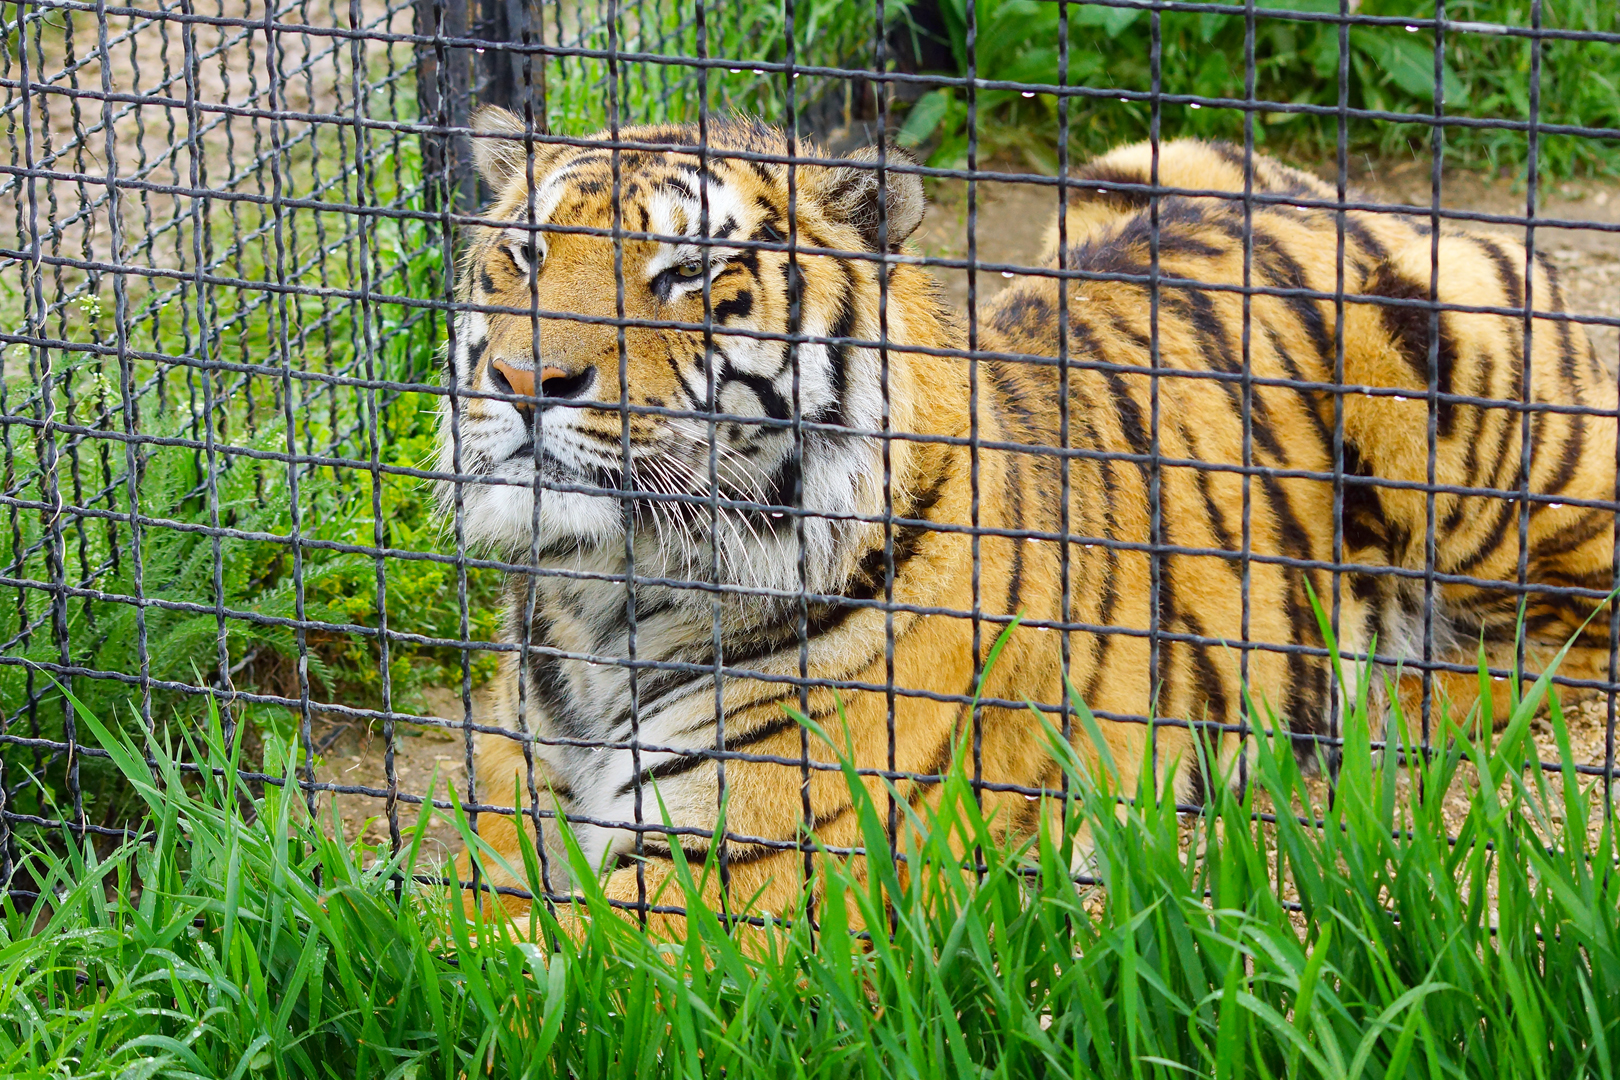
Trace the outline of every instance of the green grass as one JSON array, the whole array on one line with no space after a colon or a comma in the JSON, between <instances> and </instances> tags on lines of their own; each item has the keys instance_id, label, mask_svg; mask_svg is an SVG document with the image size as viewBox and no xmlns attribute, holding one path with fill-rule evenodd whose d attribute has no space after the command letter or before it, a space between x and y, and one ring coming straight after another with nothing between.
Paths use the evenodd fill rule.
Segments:
<instances>
[{"instance_id":1,"label":"green grass","mask_svg":"<svg viewBox=\"0 0 1620 1080\"><path fill-rule=\"evenodd\" d=\"M885 851L885 808L852 783L870 858L866 885L837 863L827 873L826 919L813 940L801 918L752 953L705 912L681 946L655 944L607 909L589 874L582 901L595 916L576 942L541 911L532 941L451 916L433 891L396 883L416 870L425 815L397 855L344 839L306 819L301 796L282 787L246 788L214 722L180 748L118 736L88 718L144 801L147 834L99 858L72 841L28 855L51 903L28 912L8 905L0 932L0 1073L17 1077L864 1077L1611 1077L1620 1066L1620 853L1609 825L1589 839L1590 799L1568 767L1553 779L1528 766L1530 720L1549 690L1543 676L1494 738L1440 717L1438 751L1412 778L1419 796L1397 797L1398 768L1369 752L1367 703L1348 709L1344 765L1332 806L1314 801L1283 744L1259 739L1247 796L1218 791L1203 816L1185 817L1148 787L1122 805L1109 795L1108 766L1087 771L1054 740L1074 796L1036 841L1009 848L977 811L958 761L936 814L910 823L905 881ZM1080 826L1090 828L1098 887L1074 887L1068 869ZM837 914L846 895L879 931L868 943L852 937ZM1284 813L1274 827L1255 821L1259 800L1321 818L1319 826ZM681 895L654 898L690 904L708 867L681 867ZM1451 792L1465 792L1467 809L1449 843L1442 808ZM276 742L263 764L290 778L299 751ZM955 852L981 847L988 867L976 883ZM174 765L177 749L217 770L189 778ZM1277 866L1301 905L1297 916L1279 898ZM1566 762L1571 759L1560 709L1549 711Z\"/></svg>"},{"instance_id":2,"label":"green grass","mask_svg":"<svg viewBox=\"0 0 1620 1080\"><path fill-rule=\"evenodd\" d=\"M1340 30L1332 23L1267 19L1267 8L1337 14L1339 0L1256 0L1256 100L1337 107ZM1460 31L1447 37L1443 92L1448 116L1528 121L1533 47L1526 38ZM1430 31L1409 32L1402 26L1353 26L1349 32L1349 107L1430 116L1434 107L1434 39ZM1242 15L1170 11L1161 16L1163 90L1165 94L1244 99L1245 26ZM1059 6L1047 0L976 0L976 74L983 79L1057 84L1059 71ZM1076 0L1068 5L1070 32L1068 85L1145 92L1151 90L1150 15L1139 9L1092 6ZM1620 129L1620 46L1609 43L1548 40L1542 45L1540 122ZM987 90L978 94L982 155L1020 150L1038 167L1055 172L1058 128L1054 97ZM927 149L934 164L960 167L965 157L967 102L961 89L943 89L924 96L907 116L899 141ZM1149 104L1106 97L1073 98L1070 116L1073 153L1087 155L1148 136ZM1308 163L1332 166L1338 133L1337 117L1270 111L1256 113L1255 141ZM1454 167L1524 171L1529 149L1525 132L1447 127L1444 153ZM1620 173L1620 141L1542 135L1538 166L1553 177L1582 172ZM1401 157L1429 153L1430 129L1425 125L1351 119L1346 132L1352 152ZM1165 137L1188 135L1243 140L1243 112L1237 109L1166 104L1162 118ZM1568 30L1620 32L1620 8L1610 0L1545 0L1543 26ZM1530 0L1451 0L1444 7L1448 19L1530 27ZM967 65L965 0L940 0L945 44L954 60L946 73L963 76ZM1433 18L1433 1L1368 0L1351 8L1362 16Z\"/></svg>"}]
</instances>

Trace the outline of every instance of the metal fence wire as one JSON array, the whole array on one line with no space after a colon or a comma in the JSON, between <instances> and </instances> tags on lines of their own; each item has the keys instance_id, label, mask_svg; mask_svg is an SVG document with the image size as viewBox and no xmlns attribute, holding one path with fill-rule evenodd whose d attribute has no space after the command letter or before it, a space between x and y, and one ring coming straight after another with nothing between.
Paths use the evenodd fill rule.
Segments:
<instances>
[{"instance_id":1,"label":"metal fence wire","mask_svg":"<svg viewBox=\"0 0 1620 1080\"><path fill-rule=\"evenodd\" d=\"M911 702L951 709L980 793L1037 797L1056 771L1009 783L984 752L1028 695L1067 731L1080 721L1061 692L980 682L993 643L1007 631L1057 637L1063 672L1119 649L1105 677L1134 687L1090 702L1101 724L1144 744L1190 729L1233 744L1275 720L1306 736L1331 783L1343 703L1316 674L1328 648L1313 619L1279 635L1272 608L1310 583L1341 641L1346 610L1383 596L1407 621L1378 625L1377 652L1427 749L1443 690L1477 679L1480 631L1497 681L1547 662L1531 631L1574 632L1567 613L1600 611L1556 683L1572 703L1574 770L1600 784L1611 815L1620 624L1602 604L1620 583L1616 485L1572 496L1544 478L1560 459L1589 474L1591 445L1613 446L1618 281L1579 262L1556 297L1545 284L1562 251L1613 253L1620 217L1542 177L1551 146L1615 145L1620 130L1542 111L1553 49L1620 50L1617 27L1560 27L1555 4L1528 0L1522 23L1473 22L1441 0L1421 14L1375 15L1354 0L1293 5L1146 0L800 0L755 5L707 0L205 0L21 0L6 6L0 89L9 159L0 169L0 591L0 878L15 897L32 895L18 859L27 835L125 836L133 810L82 716L173 740L216 706L227 741L295 743L308 808L397 846L422 801L555 834L546 762L622 761L619 797L574 790L572 820L605 851L707 850L718 809L660 811L654 788L702 767L716 798L769 800L795 827L718 837L733 860L812 849L812 791L839 767L795 720L738 731L733 703L762 688L809 714L834 692L882 702L862 773L919 792L940 777L905 758ZM586 394L543 358L477 382L456 360L477 361L485 327L505 314L552 335L615 340L622 379L665 330L699 335L684 406L635 386ZM617 202L609 220L548 230L532 202L498 203L475 169L475 109L492 103L517 117L517 169L578 146L602 151ZM581 233L610 249L608 276L567 310L508 304L455 286L457 259L491 229L545 243ZM780 230L730 237L715 193L675 236L632 212L637 162L671 150L689 156L693 175L728 162L787 177ZM837 167L879 189L871 250L827 252L797 218L812 172ZM625 304L625 253L660 243L696 250L702 321L660 320ZM472 517L507 488L558 507L611 508L618 545L520 529L521 543L490 544ZM786 256L780 325L738 330L713 303L713 262ZM1415 408L1416 479L1374 474L1346 423L1358 402ZM1366 310L1424 342L1416 394L1347 375ZM1469 38L1509 42L1524 60L1491 116L1456 102L1448 51ZM1138 217L1146 262L1040 261L1036 217L1076 252L1097 205ZM1585 332L1598 346L1606 397L1552 401L1533 391L1529 361ZM1440 326L1463 313L1513 319L1512 379L1452 380L1460 346ZM1362 296L1365 223L1388 218L1424 237L1413 288ZM833 256L870 287L875 335L815 317L801 263ZM605 467L543 468L546 422L567 428L581 395L621 426ZM961 342L923 345L890 329L913 319L893 274L907 266L935 274L960 314ZM897 567L938 533L967 542L961 605L910 599ZM1195 203L1232 224L1236 280L1192 281L1165 267L1195 242L1177 224ZM810 353L865 356L877 411L808 410ZM992 298L1024 281L1057 281L1053 351L1021 352ZM1161 175L1176 135L1226 131L1238 184L1207 191ZM1111 285L1140 293L1140 361L1086 338L1085 290ZM966 387L963 427L921 435L893 419L933 408L935 388L890 379L916 356ZM481 467L468 426L500 409L531 429L524 480ZM951 522L897 469L922 448L958 463L970 504ZM809 457L865 444L865 500L836 506L813 488ZM1500 528L1507 570L1483 569L1444 550L1457 507ZM816 647L842 619L880 615L884 645L869 664L837 664ZM1217 670L1284 672L1298 693L1266 713L1229 699ZM1140 476L1140 536L1069 510L1112 498L1088 482ZM1321 266L1287 274L1269 221L1327 220ZM1314 41L1325 97L1291 95L1269 74L1283 41ZM1458 135L1496 137L1518 186L1453 171L1447 148ZM1279 303L1320 336L1325 376L1292 370L1270 322ZM1068 390L1090 376L1114 382L1125 429L1109 447ZM1240 442L1202 456L1178 402L1220 399ZM1145 175L1083 170L1097 131L1148 144ZM688 434L691 476L633 458L644 422ZM1402 502L1412 522L1387 565L1363 560L1379 500ZM896 662L898 635L928 619L968 657ZM894 178L925 181L937 205L909 246L888 243L905 213ZM786 557L789 579L717 555L725 527ZM1445 233L1466 228L1510 238L1465 266L1441 260ZM1447 474L1447 441L1462 410L1478 419L1474 473ZM789 132L777 151L712 137L741 113ZM1172 361L1169 320L1192 321L1211 360L1195 370ZM702 746L667 722L677 690L708 703ZM877 536L866 561L823 572L827 536ZM672 648L666 610L707 605L712 632ZM1025 439L985 413L1051 408L1051 438ZM1052 520L994 509L1012 490L1056 492ZM691 539L693 558L648 560L645 538L664 528ZM788 447L768 485L733 459L762 444ZM1279 190L1258 144L1324 179ZM558 700L613 702L602 727L561 722ZM1188 581L1217 571L1236 583L1234 619ZM1288 424L1309 425L1328 462L1299 465ZM1019 18L1053 30L1009 60L1005 38ZM641 123L691 124L678 147L623 132ZM775 376L740 375L744 345L781 355ZM1308 515L1320 553L1277 523L1284 503ZM1598 543L1601 569L1566 572L1554 555ZM495 752L519 766L481 785L477 758ZM1381 139L1411 164L1385 167L1360 151ZM1050 384L1057 401L1021 403L1015 388ZM1474 270L1492 251L1516 259L1495 278ZM586 625L588 604L615 611L611 633ZM1176 793L1196 813L1204 776ZM534 614L574 604L575 626ZM1539 731L1544 770L1566 764ZM1134 587L1141 603L1092 601ZM1311 404L1280 416L1283 393ZM1369 92L1395 78L1407 97Z\"/></svg>"}]
</instances>

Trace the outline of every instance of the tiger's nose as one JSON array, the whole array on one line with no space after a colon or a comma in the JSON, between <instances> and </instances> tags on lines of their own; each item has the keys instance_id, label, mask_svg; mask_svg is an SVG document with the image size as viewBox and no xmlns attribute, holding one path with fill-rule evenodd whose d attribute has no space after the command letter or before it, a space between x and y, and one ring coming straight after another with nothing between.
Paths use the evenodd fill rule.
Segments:
<instances>
[{"instance_id":1,"label":"tiger's nose","mask_svg":"<svg viewBox=\"0 0 1620 1080\"><path fill-rule=\"evenodd\" d=\"M595 369L588 367L578 373L571 374L559 367L547 365L540 370L539 395L543 409L553 401L574 399L583 395L595 381ZM533 398L537 397L535 373L532 369L520 368L501 360L496 360L491 364L496 391L521 398ZM533 406L533 402L520 400L513 403L520 411L528 412Z\"/></svg>"},{"instance_id":2,"label":"tiger's nose","mask_svg":"<svg viewBox=\"0 0 1620 1080\"><path fill-rule=\"evenodd\" d=\"M493 381L497 390L502 393L525 397L533 397L535 390L535 379L533 370L519 368L500 360L495 360L492 365L494 376ZM516 402L521 409L526 403Z\"/></svg>"}]
</instances>

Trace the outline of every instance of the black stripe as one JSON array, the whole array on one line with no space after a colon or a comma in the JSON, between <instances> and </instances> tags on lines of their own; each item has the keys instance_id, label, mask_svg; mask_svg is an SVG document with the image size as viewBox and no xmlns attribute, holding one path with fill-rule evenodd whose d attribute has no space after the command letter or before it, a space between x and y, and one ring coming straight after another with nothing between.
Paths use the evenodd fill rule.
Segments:
<instances>
[{"instance_id":1,"label":"black stripe","mask_svg":"<svg viewBox=\"0 0 1620 1080\"><path fill-rule=\"evenodd\" d=\"M1289 684L1283 695L1290 731L1309 734L1319 731L1325 700L1319 672L1325 670L1325 665L1310 662L1297 652L1289 656ZM1309 538L1279 482L1274 477L1262 476L1261 488L1276 520L1279 545L1281 551L1316 554ZM1320 641L1314 614L1303 597L1301 586L1284 589L1286 615L1290 625L1290 640L1299 642ZM1316 589L1319 596L1329 595L1325 590ZM1302 582L1309 579L1301 572L1298 580Z\"/></svg>"},{"instance_id":2,"label":"black stripe","mask_svg":"<svg viewBox=\"0 0 1620 1080\"><path fill-rule=\"evenodd\" d=\"M1209 652L1211 646L1203 644L1190 645L1194 674L1194 681L1208 706L1208 714L1221 721L1226 722L1231 715L1225 684L1210 657ZM1181 614L1180 623L1187 633L1200 637L1206 636L1205 627L1195 614L1189 611ZM1198 728L1191 728L1190 733L1194 739L1198 739Z\"/></svg>"},{"instance_id":3,"label":"black stripe","mask_svg":"<svg viewBox=\"0 0 1620 1080\"><path fill-rule=\"evenodd\" d=\"M639 777L639 783L644 785L654 781L680 776L715 760L715 748L707 748L679 755L643 769ZM798 721L792 716L784 714L734 737L728 733L725 742L726 751L742 751L798 726ZM633 777L621 785L617 795L622 796L632 793L637 785L638 778ZM780 698L774 703L785 705L796 701L793 696ZM811 716L816 721L824 719L833 713L825 713ZM768 701L753 704L750 708L759 708L773 703Z\"/></svg>"},{"instance_id":4,"label":"black stripe","mask_svg":"<svg viewBox=\"0 0 1620 1080\"><path fill-rule=\"evenodd\" d=\"M1041 437L1049 432L1050 425L1044 422L1026 399L1019 381L1023 369L1015 369L1012 362L998 361L982 361L980 366L994 395L990 401L1002 420L1015 419L1017 423L1008 433L1025 436L1024 441L1053 441Z\"/></svg>"},{"instance_id":5,"label":"black stripe","mask_svg":"<svg viewBox=\"0 0 1620 1080\"><path fill-rule=\"evenodd\" d=\"M1372 263L1380 263L1388 259L1388 250L1369 230L1357 214L1345 214L1346 239L1356 244L1368 257Z\"/></svg>"},{"instance_id":6,"label":"black stripe","mask_svg":"<svg viewBox=\"0 0 1620 1080\"><path fill-rule=\"evenodd\" d=\"M1161 298L1173 315L1186 319L1199 336L1212 348L1212 355L1206 352L1206 359L1220 361L1215 369L1234 374L1242 372L1241 360L1234 356L1223 325L1207 292L1189 289ZM1251 430L1254 441L1279 465L1286 465L1290 459L1275 436L1264 396L1250 395ZM1219 386L1232 405L1233 414L1241 416L1243 405L1241 389L1233 383L1222 381Z\"/></svg>"},{"instance_id":7,"label":"black stripe","mask_svg":"<svg viewBox=\"0 0 1620 1080\"><path fill-rule=\"evenodd\" d=\"M1151 447L1146 422L1138 406L1121 376L1113 371L1104 373L1115 408L1121 432L1134 455L1147 455ZM1148 469L1148 464L1140 461L1135 463L1146 480Z\"/></svg>"},{"instance_id":8,"label":"black stripe","mask_svg":"<svg viewBox=\"0 0 1620 1080\"><path fill-rule=\"evenodd\" d=\"M1018 527L1029 527L1024 523L1023 496L1023 480L1021 454L1009 454L1007 485L1010 520ZM1014 537L1011 541L1013 549L1005 611L1008 615L1017 615L1020 606L1026 541Z\"/></svg>"},{"instance_id":9,"label":"black stripe","mask_svg":"<svg viewBox=\"0 0 1620 1080\"><path fill-rule=\"evenodd\" d=\"M1435 375L1438 394L1452 395L1454 375L1458 357L1455 341L1447 331L1445 315L1435 315L1431 308L1404 305L1377 305L1381 322L1416 379L1427 392L1431 347L1435 353ZM1392 265L1384 264L1376 269L1362 289L1366 295L1430 304L1429 285L1402 276ZM1439 401L1436 406L1437 433L1441 437L1450 437L1455 426L1456 408L1452 402ZM1440 328L1437 348L1431 338L1431 320L1438 321Z\"/></svg>"},{"instance_id":10,"label":"black stripe","mask_svg":"<svg viewBox=\"0 0 1620 1080\"><path fill-rule=\"evenodd\" d=\"M994 328L1005 334L1013 335L1022 332L1034 335L1052 326L1055 316L1052 306L1043 296L1027 288L1010 288L1005 290L992 301L989 321Z\"/></svg>"},{"instance_id":11,"label":"black stripe","mask_svg":"<svg viewBox=\"0 0 1620 1080\"><path fill-rule=\"evenodd\" d=\"M1533 549L1533 553L1538 563L1571 553L1611 528L1613 519L1611 513L1589 509L1577 522L1560 528L1556 535L1547 539ZM1612 568L1606 564L1598 572L1606 583L1612 575ZM1602 588L1609 588L1608 584L1602 584Z\"/></svg>"},{"instance_id":12,"label":"black stripe","mask_svg":"<svg viewBox=\"0 0 1620 1080\"><path fill-rule=\"evenodd\" d=\"M1468 234L1477 246L1482 249L1495 268L1499 282L1509 298L1508 307L1522 308L1524 304L1523 281L1522 272L1517 269L1502 245L1494 239L1476 234Z\"/></svg>"},{"instance_id":13,"label":"black stripe","mask_svg":"<svg viewBox=\"0 0 1620 1080\"><path fill-rule=\"evenodd\" d=\"M1255 267L1268 287L1307 290L1310 285L1303 267L1284 246L1280 239L1256 229L1254 233L1254 250L1257 257ZM1290 296L1282 298L1285 304L1304 327L1318 355L1330 362L1335 352L1332 337L1317 301L1303 296Z\"/></svg>"},{"instance_id":14,"label":"black stripe","mask_svg":"<svg viewBox=\"0 0 1620 1080\"><path fill-rule=\"evenodd\" d=\"M1150 177L1140 172L1128 171L1110 163L1092 162L1076 170L1069 195L1070 204L1101 202L1125 211L1146 208L1151 200L1150 191L1144 190L1150 182ZM1087 181L1135 186L1122 190L1097 189L1085 186Z\"/></svg>"},{"instance_id":15,"label":"black stripe","mask_svg":"<svg viewBox=\"0 0 1620 1080\"><path fill-rule=\"evenodd\" d=\"M717 323L726 323L733 319L745 319L751 314L753 305L753 292L745 288L738 290L736 294L713 307L713 320Z\"/></svg>"},{"instance_id":16,"label":"black stripe","mask_svg":"<svg viewBox=\"0 0 1620 1080\"><path fill-rule=\"evenodd\" d=\"M845 261L839 261L838 266L842 273L844 287L839 297L838 316L831 328L830 336L835 341L828 346L833 388L832 399L828 406L812 419L839 426L848 426L844 405L847 394L849 352L844 340L852 335L854 323L854 300L858 287L852 267Z\"/></svg>"},{"instance_id":17,"label":"black stripe","mask_svg":"<svg viewBox=\"0 0 1620 1080\"><path fill-rule=\"evenodd\" d=\"M766 377L739 370L731 365L728 361L723 364L718 376L718 382L722 387L729 382L736 382L748 387L755 395L770 418L780 421L789 419L791 415L789 404Z\"/></svg>"},{"instance_id":18,"label":"black stripe","mask_svg":"<svg viewBox=\"0 0 1620 1080\"><path fill-rule=\"evenodd\" d=\"M1302 400L1305 413L1313 423L1320 445L1331 452L1332 428L1323 414L1323 406L1327 405L1330 416L1332 395L1301 389L1295 391ZM1290 379L1300 382L1315 381L1319 376L1307 379L1288 350L1276 335L1269 323L1261 323L1261 330L1274 353ZM1331 372L1333 356L1329 354L1322 357L1325 367Z\"/></svg>"},{"instance_id":19,"label":"black stripe","mask_svg":"<svg viewBox=\"0 0 1620 1080\"><path fill-rule=\"evenodd\" d=\"M1501 547L1506 540L1509 521L1515 514L1518 506L1514 498L1499 498L1493 500L1497 506L1495 520L1486 531L1486 539L1469 554L1446 569L1453 573L1467 573L1482 563ZM1499 482L1500 473L1511 456L1516 465L1519 458L1509 453L1519 440L1508 437L1517 433L1517 425L1510 422L1504 422L1499 440L1499 454L1496 468L1491 475L1492 482ZM1471 476L1464 479L1464 484L1475 485L1475 479ZM1458 499L1459 514L1465 500ZM1515 529L1514 534L1516 544L1517 534Z\"/></svg>"},{"instance_id":20,"label":"black stripe","mask_svg":"<svg viewBox=\"0 0 1620 1080\"><path fill-rule=\"evenodd\" d=\"M1394 555L1389 546L1389 531L1388 522L1376 487L1371 484L1345 483L1342 493L1342 537L1351 552L1373 549L1388 559ZM1356 444L1348 439L1344 445L1344 473L1348 476L1372 478L1373 474L1365 462Z\"/></svg>"},{"instance_id":21,"label":"black stripe","mask_svg":"<svg viewBox=\"0 0 1620 1080\"><path fill-rule=\"evenodd\" d=\"M1216 545L1225 551L1239 551L1238 541L1234 540L1226 524L1223 510L1214 498L1210 486L1209 471L1205 469L1195 469L1195 479L1205 506L1211 528L1215 535ZM1238 563L1232 560L1223 560L1228 566L1241 575L1241 569Z\"/></svg>"},{"instance_id":22,"label":"black stripe","mask_svg":"<svg viewBox=\"0 0 1620 1080\"><path fill-rule=\"evenodd\" d=\"M487 335L472 343L468 347L467 362L467 370L463 372L458 372L455 367L455 362L447 349L447 359L453 377L463 378L470 381L477 372L481 362L482 357L487 349L489 340Z\"/></svg>"},{"instance_id":23,"label":"black stripe","mask_svg":"<svg viewBox=\"0 0 1620 1080\"><path fill-rule=\"evenodd\" d=\"M754 663L798 641L797 611L792 611L783 621L761 627L744 647L726 650L727 666L739 667ZM883 544L879 542L864 553L855 571L841 589L841 596L858 601L869 601L886 594L888 569ZM923 542L933 531L925 523L895 526L892 543L895 580L899 579L911 559L920 551ZM812 605L806 631L812 639L835 630L864 607L834 602ZM910 504L896 507L896 516L928 521L930 512L942 496L951 475L948 465L941 469Z\"/></svg>"}]
</instances>

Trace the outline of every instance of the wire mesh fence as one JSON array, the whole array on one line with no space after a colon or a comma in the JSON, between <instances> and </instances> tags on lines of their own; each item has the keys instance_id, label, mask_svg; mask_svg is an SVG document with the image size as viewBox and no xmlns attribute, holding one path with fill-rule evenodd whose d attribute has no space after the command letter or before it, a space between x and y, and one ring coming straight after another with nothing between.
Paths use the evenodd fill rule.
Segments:
<instances>
[{"instance_id":1,"label":"wire mesh fence","mask_svg":"<svg viewBox=\"0 0 1620 1080\"><path fill-rule=\"evenodd\" d=\"M1604 603L1619 583L1613 208L1600 181L1562 182L1620 149L1620 112L1567 87L1620 55L1613 14L1531 1L1509 21L1453 5L1385 14L1360 6L1062 0L992 3L383 2L119 6L49 0L11 5L0 75L10 163L0 167L0 424L5 460L0 683L0 880L24 898L32 882L13 871L25 831L123 837L130 808L80 713L170 737L218 706L228 741L297 740L306 805L396 846L414 806L457 802L498 849L532 848L555 895L569 892L560 811L631 907L656 910L656 860L716 848L725 889L861 846L841 825L839 747L888 811L891 845L906 801L927 801L961 744L976 789L1013 831L1033 829L1040 795L1063 793L1030 704L1076 742L1140 756L1193 814L1211 783L1242 783L1254 731L1281 726L1330 786L1347 696L1366 689L1427 749L1494 679L1500 698L1580 634L1552 681L1581 706L1574 771L1599 783L1610 815L1620 626ZM1516 64L1482 73L1459 67L1471 41L1506 42ZM524 882L462 867L465 885L527 897ZM1513 190L1451 164L1519 161ZM1316 73L1316 95L1285 86L1290 55ZM1108 143L1146 140L1146 150L1085 163ZM1230 136L1215 147L1174 142L1181 134ZM1540 766L1563 767L1547 731Z\"/></svg>"}]
</instances>

